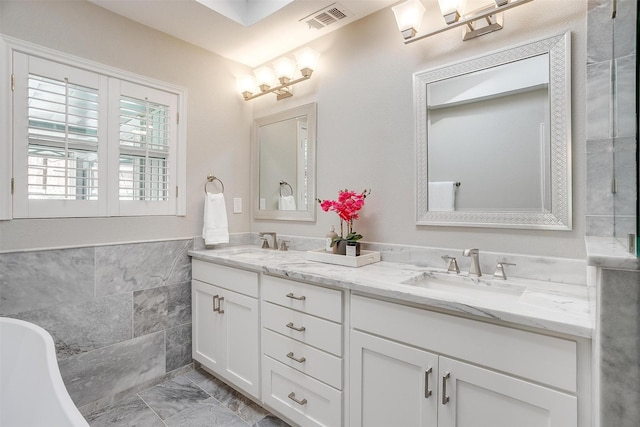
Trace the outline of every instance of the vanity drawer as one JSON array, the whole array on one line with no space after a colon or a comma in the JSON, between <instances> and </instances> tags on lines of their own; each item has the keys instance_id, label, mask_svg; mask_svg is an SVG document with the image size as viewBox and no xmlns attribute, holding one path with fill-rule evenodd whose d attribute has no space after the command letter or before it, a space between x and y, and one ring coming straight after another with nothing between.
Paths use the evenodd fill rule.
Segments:
<instances>
[{"instance_id":1,"label":"vanity drawer","mask_svg":"<svg viewBox=\"0 0 640 427\"><path fill-rule=\"evenodd\" d=\"M306 284L291 280L265 275L264 274L262 282L262 296L263 300L337 322L342 322L342 291Z\"/></svg>"},{"instance_id":2,"label":"vanity drawer","mask_svg":"<svg viewBox=\"0 0 640 427\"><path fill-rule=\"evenodd\" d=\"M224 266L209 262L193 259L192 262L192 278L199 281L225 288L229 290L253 297L258 299L258 273L246 270Z\"/></svg>"},{"instance_id":3,"label":"vanity drawer","mask_svg":"<svg viewBox=\"0 0 640 427\"><path fill-rule=\"evenodd\" d=\"M342 425L342 392L335 389L276 361L263 355L263 375L262 379L263 391L263 400L268 406L281 413L300 426L320 426L337 427Z\"/></svg>"},{"instance_id":4,"label":"vanity drawer","mask_svg":"<svg viewBox=\"0 0 640 427\"><path fill-rule=\"evenodd\" d=\"M329 352L337 356L342 356L342 326L339 324L263 301L262 304L262 315L263 327L279 333L293 339Z\"/></svg>"},{"instance_id":5,"label":"vanity drawer","mask_svg":"<svg viewBox=\"0 0 640 427\"><path fill-rule=\"evenodd\" d=\"M368 332L400 342L493 369L539 382L571 392L577 392L577 343L574 341L492 324L369 298L353 294L351 300L351 324L352 328Z\"/></svg>"},{"instance_id":6,"label":"vanity drawer","mask_svg":"<svg viewBox=\"0 0 640 427\"><path fill-rule=\"evenodd\" d=\"M266 329L263 329L262 336L262 346L264 354L286 365L326 383L337 389L342 389L342 359L330 354L286 337Z\"/></svg>"}]
</instances>

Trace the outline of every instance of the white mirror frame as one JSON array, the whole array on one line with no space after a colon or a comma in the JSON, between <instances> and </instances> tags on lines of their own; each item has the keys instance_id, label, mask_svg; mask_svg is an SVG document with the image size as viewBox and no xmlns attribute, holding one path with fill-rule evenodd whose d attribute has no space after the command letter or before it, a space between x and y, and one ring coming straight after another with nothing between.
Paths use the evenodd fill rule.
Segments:
<instances>
[{"instance_id":1,"label":"white mirror frame","mask_svg":"<svg viewBox=\"0 0 640 427\"><path fill-rule=\"evenodd\" d=\"M317 116L317 103L311 103L267 116L254 119L252 131L252 164L253 177L252 196L253 218L259 220L316 221L316 142ZM308 131L308 155L307 198L308 202L306 210L259 210L260 168L260 127L271 123L275 123L306 115L308 119L307 125Z\"/></svg>"},{"instance_id":2,"label":"white mirror frame","mask_svg":"<svg viewBox=\"0 0 640 427\"><path fill-rule=\"evenodd\" d=\"M510 228L560 230L571 230L572 226L571 138L571 67L570 32L487 55L414 74L414 103L416 130L416 224L422 225ZM551 164L551 208L549 212L529 211L522 212L440 211L428 211L428 189L427 84L437 81L493 67L544 53L549 53L549 81Z\"/></svg>"}]
</instances>

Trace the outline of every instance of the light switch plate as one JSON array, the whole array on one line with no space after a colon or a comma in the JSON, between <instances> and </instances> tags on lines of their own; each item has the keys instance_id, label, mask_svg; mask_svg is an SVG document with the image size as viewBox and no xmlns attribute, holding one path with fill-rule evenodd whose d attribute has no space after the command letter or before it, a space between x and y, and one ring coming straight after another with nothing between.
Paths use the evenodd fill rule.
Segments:
<instances>
[{"instance_id":1,"label":"light switch plate","mask_svg":"<svg viewBox=\"0 0 640 427\"><path fill-rule=\"evenodd\" d=\"M237 214L242 213L242 198L234 198L233 201L233 210L234 214Z\"/></svg>"}]
</instances>

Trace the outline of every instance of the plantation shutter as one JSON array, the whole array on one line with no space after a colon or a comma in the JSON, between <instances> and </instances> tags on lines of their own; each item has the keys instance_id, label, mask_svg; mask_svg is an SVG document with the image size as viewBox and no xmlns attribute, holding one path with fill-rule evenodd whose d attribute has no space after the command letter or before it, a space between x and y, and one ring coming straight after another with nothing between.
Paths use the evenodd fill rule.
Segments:
<instances>
[{"instance_id":1,"label":"plantation shutter","mask_svg":"<svg viewBox=\"0 0 640 427\"><path fill-rule=\"evenodd\" d=\"M184 92L178 88L81 61L72 61L73 66L58 61L56 57L43 57L13 50L12 73L14 88L12 94L13 178L13 218L26 218L171 215L185 215L186 147L177 140L185 137L184 129L179 130L177 117Z\"/></svg>"},{"instance_id":2,"label":"plantation shutter","mask_svg":"<svg viewBox=\"0 0 640 427\"><path fill-rule=\"evenodd\" d=\"M118 154L117 161L118 167L117 186L119 215L163 215L176 213L176 178L177 96L163 91L127 82L119 82L119 90L117 102L119 122L118 133Z\"/></svg>"},{"instance_id":3,"label":"plantation shutter","mask_svg":"<svg viewBox=\"0 0 640 427\"><path fill-rule=\"evenodd\" d=\"M15 86L14 93L14 144L16 148L16 161L14 165L16 182L15 217L95 216L100 214L102 203L98 202L100 193L106 188L99 177L105 173L106 148L105 133L102 129L104 120L103 94L106 81L100 75L20 53L14 53Z\"/></svg>"}]
</instances>

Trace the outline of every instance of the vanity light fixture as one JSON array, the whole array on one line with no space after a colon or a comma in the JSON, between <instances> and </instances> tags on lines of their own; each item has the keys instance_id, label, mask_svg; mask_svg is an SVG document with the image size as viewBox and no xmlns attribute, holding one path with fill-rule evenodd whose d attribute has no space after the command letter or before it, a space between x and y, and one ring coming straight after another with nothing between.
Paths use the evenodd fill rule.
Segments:
<instances>
[{"instance_id":1,"label":"vanity light fixture","mask_svg":"<svg viewBox=\"0 0 640 427\"><path fill-rule=\"evenodd\" d=\"M534 0L494 0L492 4L464 15L464 0L438 0L441 12L447 26L425 34L418 35L424 9L419 0L409 0L393 7L398 27L403 36L405 45L458 27L466 26L466 31L463 38L464 41L498 30L503 28L502 24L501 13L507 10L520 6ZM409 26L404 10L413 10L419 17L413 16L413 26Z\"/></svg>"},{"instance_id":2,"label":"vanity light fixture","mask_svg":"<svg viewBox=\"0 0 640 427\"><path fill-rule=\"evenodd\" d=\"M302 81L308 80L316 67L319 57L319 53L308 47L295 52L296 62L287 57L282 57L274 61L271 67L265 65L258 68L253 71L254 76L248 75L239 76L237 80L238 89L242 94L245 101L270 93L275 93L277 100L280 100L292 96L292 86ZM295 79L298 69L301 77Z\"/></svg>"}]
</instances>

